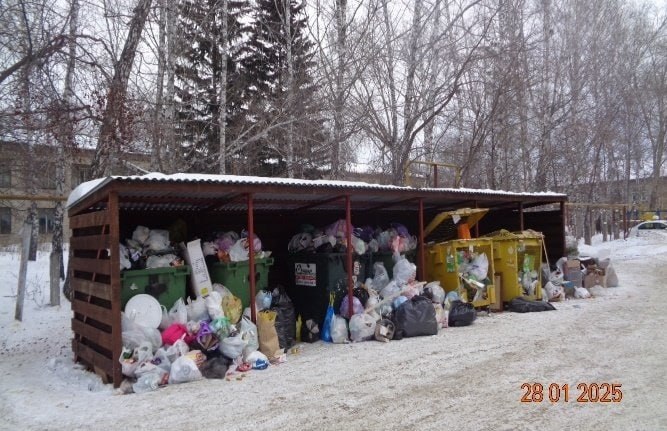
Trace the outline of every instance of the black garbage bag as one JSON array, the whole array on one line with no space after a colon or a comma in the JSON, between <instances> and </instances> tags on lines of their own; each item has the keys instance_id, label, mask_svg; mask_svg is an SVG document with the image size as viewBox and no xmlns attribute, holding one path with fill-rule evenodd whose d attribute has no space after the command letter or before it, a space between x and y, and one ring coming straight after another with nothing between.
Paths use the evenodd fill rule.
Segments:
<instances>
[{"instance_id":1,"label":"black garbage bag","mask_svg":"<svg viewBox=\"0 0 667 431\"><path fill-rule=\"evenodd\" d=\"M353 290L353 295L358 298L363 306L365 307L367 302L369 298L369 294L367 290L362 287L358 287Z\"/></svg>"},{"instance_id":2,"label":"black garbage bag","mask_svg":"<svg viewBox=\"0 0 667 431\"><path fill-rule=\"evenodd\" d=\"M271 311L272 310L276 312L275 328L278 336L279 344L281 349L290 349L296 342L296 314L294 306L286 292L281 288L274 289Z\"/></svg>"},{"instance_id":3,"label":"black garbage bag","mask_svg":"<svg viewBox=\"0 0 667 431\"><path fill-rule=\"evenodd\" d=\"M472 304L470 303L463 302L459 300L456 300L451 302L449 313L448 322L448 326L452 327L459 326L467 326L471 324L475 320L476 316L476 312Z\"/></svg>"},{"instance_id":4,"label":"black garbage bag","mask_svg":"<svg viewBox=\"0 0 667 431\"><path fill-rule=\"evenodd\" d=\"M518 297L511 300L508 304L507 310L520 313L545 311L556 310L556 308L549 302L530 300L524 297Z\"/></svg>"},{"instance_id":5,"label":"black garbage bag","mask_svg":"<svg viewBox=\"0 0 667 431\"><path fill-rule=\"evenodd\" d=\"M423 296L416 296L411 299L403 303L394 313L392 319L395 326L394 339L401 339L397 337L408 337L434 335L438 334L438 326L434 309L431 300Z\"/></svg>"},{"instance_id":6,"label":"black garbage bag","mask_svg":"<svg viewBox=\"0 0 667 431\"><path fill-rule=\"evenodd\" d=\"M203 377L210 379L221 379L225 378L226 373L231 362L231 361L227 359L222 356L217 356L219 357L214 357L207 360L199 367Z\"/></svg>"}]
</instances>

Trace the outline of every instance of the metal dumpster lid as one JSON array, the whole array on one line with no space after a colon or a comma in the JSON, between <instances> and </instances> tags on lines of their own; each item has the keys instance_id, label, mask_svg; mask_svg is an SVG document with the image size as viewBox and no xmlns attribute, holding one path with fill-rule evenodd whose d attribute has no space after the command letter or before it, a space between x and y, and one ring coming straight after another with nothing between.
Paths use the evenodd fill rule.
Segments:
<instances>
[{"instance_id":1,"label":"metal dumpster lid","mask_svg":"<svg viewBox=\"0 0 667 431\"><path fill-rule=\"evenodd\" d=\"M456 210L442 212L435 216L431 222L426 227L424 231L424 235L427 240L438 240L443 241L456 237L456 226L459 222L463 222L467 223L470 229L488 212L488 208L461 208Z\"/></svg>"}]
</instances>

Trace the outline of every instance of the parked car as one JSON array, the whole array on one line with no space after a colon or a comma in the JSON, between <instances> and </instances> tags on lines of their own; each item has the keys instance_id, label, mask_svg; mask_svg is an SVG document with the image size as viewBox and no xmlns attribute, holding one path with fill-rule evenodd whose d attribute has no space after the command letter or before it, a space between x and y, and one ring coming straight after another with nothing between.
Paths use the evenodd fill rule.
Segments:
<instances>
[{"instance_id":1,"label":"parked car","mask_svg":"<svg viewBox=\"0 0 667 431\"><path fill-rule=\"evenodd\" d=\"M667 233L667 220L651 220L649 221L641 222L632 229L636 234L636 235L640 235L640 232L650 230L650 231L659 230Z\"/></svg>"}]
</instances>

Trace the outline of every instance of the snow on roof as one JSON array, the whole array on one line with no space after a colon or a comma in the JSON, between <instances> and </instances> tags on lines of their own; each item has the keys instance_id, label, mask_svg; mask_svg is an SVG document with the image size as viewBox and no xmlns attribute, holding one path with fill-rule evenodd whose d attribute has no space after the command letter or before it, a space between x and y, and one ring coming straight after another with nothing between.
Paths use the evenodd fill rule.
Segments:
<instances>
[{"instance_id":1,"label":"snow on roof","mask_svg":"<svg viewBox=\"0 0 667 431\"><path fill-rule=\"evenodd\" d=\"M150 173L145 175L125 176L113 176L92 180L81 184L74 189L68 197L67 206L71 207L75 203L114 180L128 180L134 182L201 182L227 184L260 185L283 185L345 188L349 189L386 190L417 190L429 192L443 192L469 194L480 194L518 196L532 196L561 198L567 196L563 194L550 192L528 193L486 189L452 188L419 188L381 184L376 184L357 181L325 180L314 180L272 177L224 175L189 173L179 173L168 175L160 173Z\"/></svg>"}]
</instances>

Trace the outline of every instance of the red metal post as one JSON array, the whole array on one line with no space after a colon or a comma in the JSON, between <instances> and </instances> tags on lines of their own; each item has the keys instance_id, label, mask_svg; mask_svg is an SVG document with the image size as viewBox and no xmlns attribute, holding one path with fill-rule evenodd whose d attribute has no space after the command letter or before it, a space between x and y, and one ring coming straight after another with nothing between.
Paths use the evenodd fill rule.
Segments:
<instances>
[{"instance_id":1,"label":"red metal post","mask_svg":"<svg viewBox=\"0 0 667 431\"><path fill-rule=\"evenodd\" d=\"M425 255L424 232L424 213L423 198L420 198L419 201L418 227L419 225L418 240L419 254L418 277L419 281L425 281Z\"/></svg>"},{"instance_id":2,"label":"red metal post","mask_svg":"<svg viewBox=\"0 0 667 431\"><path fill-rule=\"evenodd\" d=\"M628 235L627 236L628 231L627 212L627 206L623 206L623 226L624 234L623 239L627 239Z\"/></svg>"},{"instance_id":3,"label":"red metal post","mask_svg":"<svg viewBox=\"0 0 667 431\"><path fill-rule=\"evenodd\" d=\"M256 309L255 302L256 290L255 267L254 235L254 215L253 194L248 192L247 197L247 214L248 236L249 258L249 267L250 300L251 320L256 323Z\"/></svg>"},{"instance_id":4,"label":"red metal post","mask_svg":"<svg viewBox=\"0 0 667 431\"><path fill-rule=\"evenodd\" d=\"M346 207L346 232L347 250L346 254L347 262L348 290L348 318L352 317L353 292L354 286L353 273L354 269L353 264L353 259L352 252L353 254L352 239L351 206L350 195L345 195Z\"/></svg>"}]
</instances>

